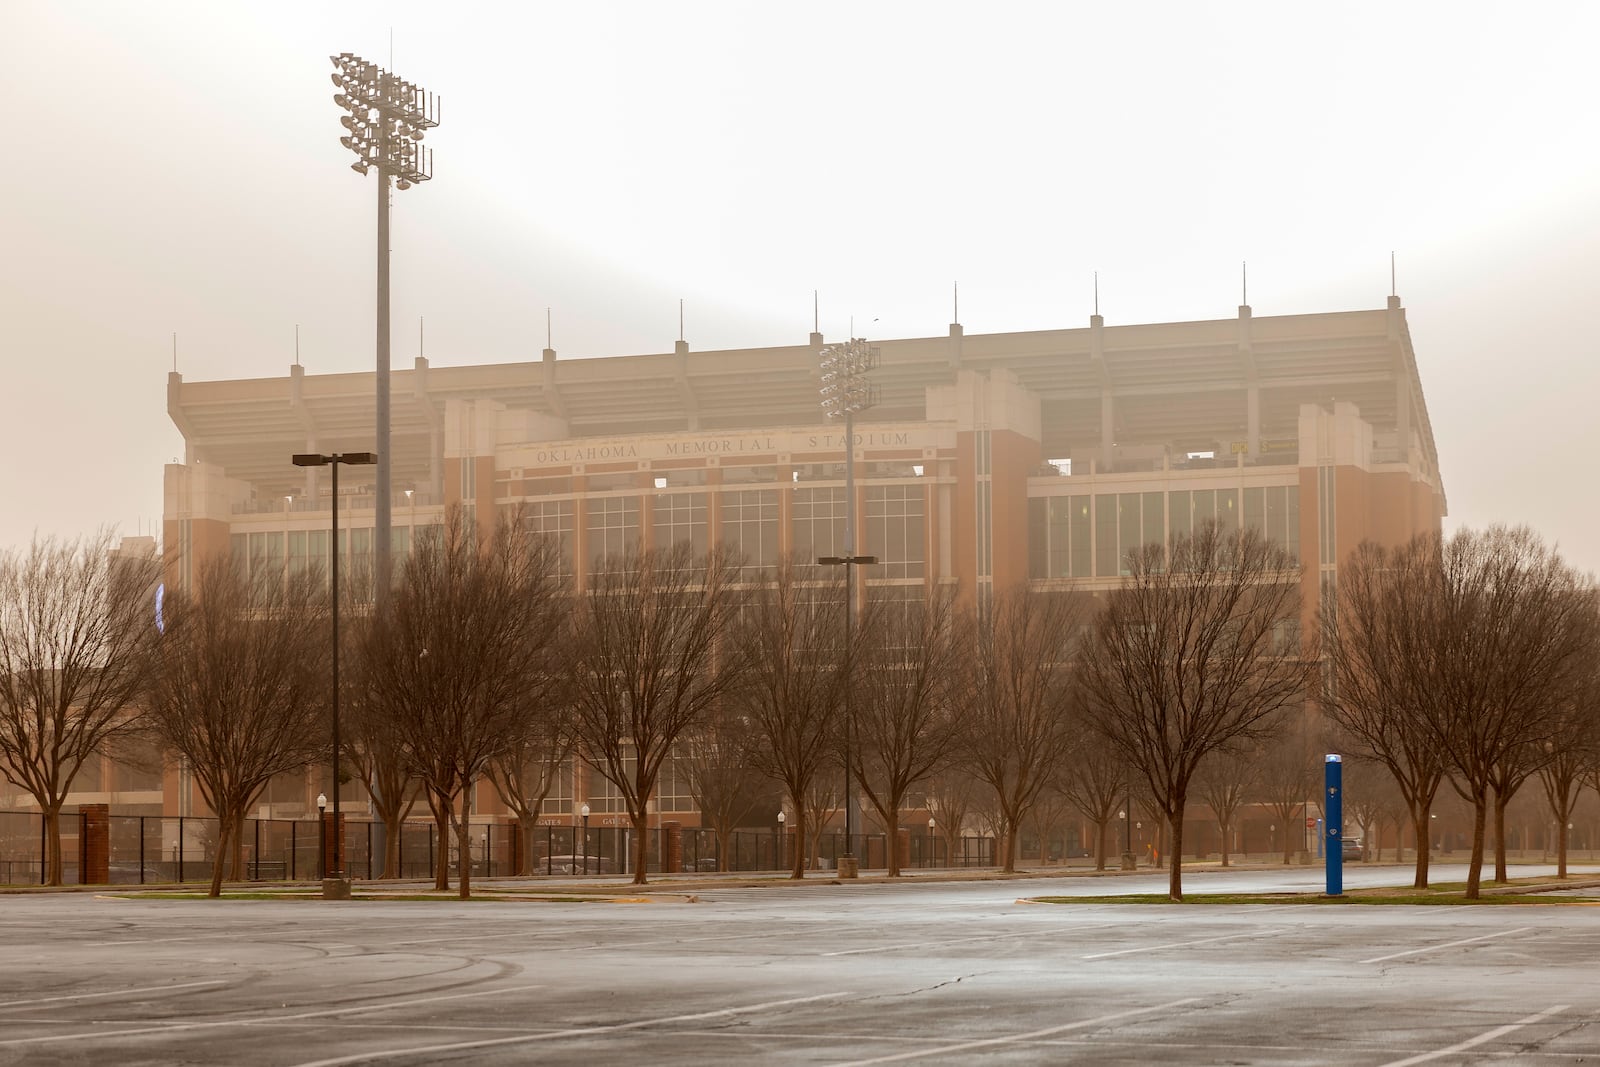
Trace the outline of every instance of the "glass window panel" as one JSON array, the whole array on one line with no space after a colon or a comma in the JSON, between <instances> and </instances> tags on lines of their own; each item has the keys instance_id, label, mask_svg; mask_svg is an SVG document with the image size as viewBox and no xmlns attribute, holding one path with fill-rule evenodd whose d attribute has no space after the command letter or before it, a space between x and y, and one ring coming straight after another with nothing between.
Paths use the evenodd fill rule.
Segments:
<instances>
[{"instance_id":1,"label":"glass window panel","mask_svg":"<svg viewBox=\"0 0 1600 1067\"><path fill-rule=\"evenodd\" d=\"M1291 559L1296 563L1300 563L1300 532L1298 498L1298 486L1288 486L1285 493L1285 529L1286 543Z\"/></svg>"},{"instance_id":2,"label":"glass window panel","mask_svg":"<svg viewBox=\"0 0 1600 1067\"><path fill-rule=\"evenodd\" d=\"M1193 527L1197 530L1207 523L1215 521L1216 517L1215 490L1196 490L1192 492L1193 516Z\"/></svg>"},{"instance_id":3,"label":"glass window panel","mask_svg":"<svg viewBox=\"0 0 1600 1067\"><path fill-rule=\"evenodd\" d=\"M1143 511L1141 540L1143 544L1165 544L1163 494L1158 492L1143 493L1142 507Z\"/></svg>"},{"instance_id":4,"label":"glass window panel","mask_svg":"<svg viewBox=\"0 0 1600 1067\"><path fill-rule=\"evenodd\" d=\"M1219 527L1225 531L1237 531L1239 527L1238 494L1237 490L1216 490L1216 514Z\"/></svg>"},{"instance_id":5,"label":"glass window panel","mask_svg":"<svg viewBox=\"0 0 1600 1067\"><path fill-rule=\"evenodd\" d=\"M1124 575L1130 572L1129 561L1131 556L1141 545L1141 518L1140 495L1132 492L1118 495L1118 518L1119 524L1118 557L1119 572Z\"/></svg>"},{"instance_id":6,"label":"glass window panel","mask_svg":"<svg viewBox=\"0 0 1600 1067\"><path fill-rule=\"evenodd\" d=\"M1167 496L1170 515L1170 543L1189 536L1192 528L1191 517L1191 493L1187 491L1174 491Z\"/></svg>"},{"instance_id":7,"label":"glass window panel","mask_svg":"<svg viewBox=\"0 0 1600 1067\"><path fill-rule=\"evenodd\" d=\"M1259 487L1248 487L1243 490L1243 509L1244 525L1246 529L1255 530L1267 534L1265 523L1263 489Z\"/></svg>"},{"instance_id":8,"label":"glass window panel","mask_svg":"<svg viewBox=\"0 0 1600 1067\"><path fill-rule=\"evenodd\" d=\"M1091 499L1087 494L1070 497L1071 560L1070 573L1076 577L1087 577L1092 575Z\"/></svg>"},{"instance_id":9,"label":"glass window panel","mask_svg":"<svg viewBox=\"0 0 1600 1067\"><path fill-rule=\"evenodd\" d=\"M1119 573L1117 531L1117 496L1110 494L1097 494L1094 499L1096 576L1115 576Z\"/></svg>"},{"instance_id":10,"label":"glass window panel","mask_svg":"<svg viewBox=\"0 0 1600 1067\"><path fill-rule=\"evenodd\" d=\"M1039 498L1029 498L1028 503L1028 534L1029 576L1036 579L1050 576L1049 560L1050 552L1049 535L1054 526L1048 521L1050 512L1056 503L1055 499Z\"/></svg>"}]
</instances>

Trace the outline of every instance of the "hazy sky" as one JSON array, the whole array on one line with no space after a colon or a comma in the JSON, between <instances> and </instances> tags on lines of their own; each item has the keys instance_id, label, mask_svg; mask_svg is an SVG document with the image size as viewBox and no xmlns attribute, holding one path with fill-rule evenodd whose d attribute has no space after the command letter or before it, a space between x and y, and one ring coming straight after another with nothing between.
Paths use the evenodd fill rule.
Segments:
<instances>
[{"instance_id":1,"label":"hazy sky","mask_svg":"<svg viewBox=\"0 0 1600 1067\"><path fill-rule=\"evenodd\" d=\"M443 96L433 181L395 197L394 243L395 366L409 366L423 316L434 365L537 359L549 306L562 357L670 351L683 297L692 348L804 343L818 288L824 334L888 337L945 333L956 279L967 333L1086 325L1096 269L1108 325L1234 316L1245 259L1255 315L1382 307L1394 249L1455 525L1525 520L1586 568L1600 570L1595 405L1600 394L1599 4L1049 4L148 3L0 0L0 80L8 110L0 138L0 447L0 547L111 523L132 534L160 519L162 464L182 454L163 393L174 331L186 380L285 375L299 324L302 360L312 374L372 367L375 182L348 169L327 55L347 50L388 65L392 29L394 70Z\"/></svg>"}]
</instances>

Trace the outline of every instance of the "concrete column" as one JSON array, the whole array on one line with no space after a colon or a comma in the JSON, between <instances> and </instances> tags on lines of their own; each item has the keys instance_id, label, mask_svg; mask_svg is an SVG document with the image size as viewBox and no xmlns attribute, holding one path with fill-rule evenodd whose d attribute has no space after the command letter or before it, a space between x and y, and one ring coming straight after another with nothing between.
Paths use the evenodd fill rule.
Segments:
<instances>
[{"instance_id":1,"label":"concrete column","mask_svg":"<svg viewBox=\"0 0 1600 1067\"><path fill-rule=\"evenodd\" d=\"M341 861L346 854L344 848L345 812L339 812L336 820L332 810L323 812L323 870L326 875L343 869L344 865ZM343 870L343 875L347 880L350 876L349 870Z\"/></svg>"},{"instance_id":2,"label":"concrete column","mask_svg":"<svg viewBox=\"0 0 1600 1067\"><path fill-rule=\"evenodd\" d=\"M676 874L683 872L683 841L681 824L676 821L666 821L661 824L662 832L662 874Z\"/></svg>"},{"instance_id":3,"label":"concrete column","mask_svg":"<svg viewBox=\"0 0 1600 1067\"><path fill-rule=\"evenodd\" d=\"M85 804L78 807L81 820L79 840L79 882L84 885L109 884L109 804Z\"/></svg>"}]
</instances>

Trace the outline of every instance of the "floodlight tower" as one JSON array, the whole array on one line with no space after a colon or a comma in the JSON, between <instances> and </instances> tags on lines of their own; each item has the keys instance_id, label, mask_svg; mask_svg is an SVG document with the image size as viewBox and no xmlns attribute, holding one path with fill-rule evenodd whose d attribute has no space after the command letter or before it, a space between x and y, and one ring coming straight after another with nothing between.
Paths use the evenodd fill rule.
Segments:
<instances>
[{"instance_id":1,"label":"floodlight tower","mask_svg":"<svg viewBox=\"0 0 1600 1067\"><path fill-rule=\"evenodd\" d=\"M854 570L856 566L877 563L876 556L856 556L855 527L856 498L854 480L854 415L875 403L876 391L866 374L876 365L878 350L861 338L852 338L847 342L822 347L820 353L821 404L825 417L842 419L844 424L846 510L844 537L844 555L819 557L818 564L845 566L847 598L844 633L847 658L853 655L852 635L857 607ZM846 684L844 698L845 737L844 756L845 856L854 859L853 842L855 823L851 768L853 723L851 683Z\"/></svg>"},{"instance_id":2,"label":"floodlight tower","mask_svg":"<svg viewBox=\"0 0 1600 1067\"><path fill-rule=\"evenodd\" d=\"M391 579L391 513L392 451L390 444L390 304L389 239L390 178L401 191L432 178L432 150L420 146L425 130L439 125L440 101L430 92L347 51L330 58L335 70L331 80L339 90L333 101L349 113L339 118L347 132L339 141L358 157L350 167L362 176L375 169L378 175L376 358L376 446L378 459L374 540L374 589L379 605L386 601Z\"/></svg>"}]
</instances>

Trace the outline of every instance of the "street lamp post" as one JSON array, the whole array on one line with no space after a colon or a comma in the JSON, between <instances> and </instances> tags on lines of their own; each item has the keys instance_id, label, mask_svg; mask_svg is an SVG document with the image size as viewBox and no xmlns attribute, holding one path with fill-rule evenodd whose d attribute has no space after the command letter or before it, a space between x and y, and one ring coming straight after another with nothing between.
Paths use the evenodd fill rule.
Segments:
<instances>
[{"instance_id":1,"label":"street lamp post","mask_svg":"<svg viewBox=\"0 0 1600 1067\"><path fill-rule=\"evenodd\" d=\"M439 125L440 101L431 92L349 52L329 57L336 72L330 76L338 91L333 101L349 113L339 118L347 133L339 141L358 157L350 168L364 176L371 169L378 170L377 200L376 435L379 452L375 506L374 574L379 605L386 603L391 569L390 329L389 213L391 176L400 191L432 178L432 150L420 146L425 130Z\"/></svg>"},{"instance_id":2,"label":"street lamp post","mask_svg":"<svg viewBox=\"0 0 1600 1067\"><path fill-rule=\"evenodd\" d=\"M930 854L930 865L934 866L938 866L937 862L935 837L936 817L930 816L928 820L928 850Z\"/></svg>"},{"instance_id":3,"label":"street lamp post","mask_svg":"<svg viewBox=\"0 0 1600 1067\"><path fill-rule=\"evenodd\" d=\"M582 872L585 876L589 873L587 861L588 855L587 827L591 809L586 802L580 809L583 836L582 851Z\"/></svg>"},{"instance_id":4,"label":"street lamp post","mask_svg":"<svg viewBox=\"0 0 1600 1067\"><path fill-rule=\"evenodd\" d=\"M783 856L785 843L785 832L786 814L784 810L780 809L777 814L777 850L775 856L775 869L781 870L784 866Z\"/></svg>"},{"instance_id":5,"label":"street lamp post","mask_svg":"<svg viewBox=\"0 0 1600 1067\"><path fill-rule=\"evenodd\" d=\"M877 393L865 375L876 365L878 350L860 338L851 338L848 342L821 347L819 354L821 404L825 417L843 419L844 431L846 509L843 555L818 557L817 564L845 566L847 594L845 640L847 670L853 653L852 634L857 606L855 592L854 569L856 565L877 563L876 556L857 556L855 550L854 415L871 406ZM853 851L854 803L851 775L853 734L852 687L847 677L844 695L844 775L845 837L840 876L853 877L857 868Z\"/></svg>"},{"instance_id":6,"label":"street lamp post","mask_svg":"<svg viewBox=\"0 0 1600 1067\"><path fill-rule=\"evenodd\" d=\"M334 870L324 872L324 897L331 899L347 898L349 894L348 878L344 869L344 845L340 815L340 792L339 783L341 743L339 701L339 622L338 481L339 465L373 465L377 458L371 451L328 454L296 454L291 458L294 465L302 467L330 466L331 470L331 534L330 557L332 650L332 778L333 810L335 829Z\"/></svg>"}]
</instances>

